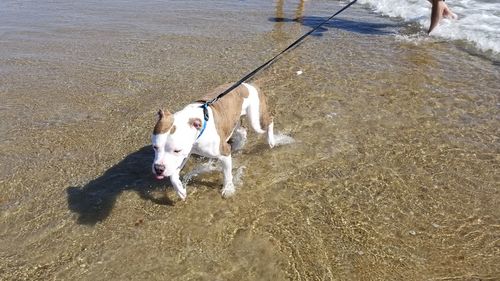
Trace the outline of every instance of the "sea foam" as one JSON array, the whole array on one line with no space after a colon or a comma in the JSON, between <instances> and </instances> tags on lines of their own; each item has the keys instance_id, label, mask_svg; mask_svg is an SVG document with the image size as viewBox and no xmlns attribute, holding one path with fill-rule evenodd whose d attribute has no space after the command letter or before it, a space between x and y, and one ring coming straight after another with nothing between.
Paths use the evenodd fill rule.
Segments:
<instances>
[{"instance_id":1,"label":"sea foam","mask_svg":"<svg viewBox=\"0 0 500 281\"><path fill-rule=\"evenodd\" d=\"M458 20L443 19L440 24L430 35L453 40L465 40L472 44L478 49L484 52L491 52L495 55L500 55L500 13L500 1L474 0L456 0L447 2L449 7L454 13L458 15ZM427 1L419 0L359 0L360 3L368 5L376 12L391 17L396 17L401 18L407 21L416 22L420 24L425 31L430 25L431 4Z\"/></svg>"}]
</instances>

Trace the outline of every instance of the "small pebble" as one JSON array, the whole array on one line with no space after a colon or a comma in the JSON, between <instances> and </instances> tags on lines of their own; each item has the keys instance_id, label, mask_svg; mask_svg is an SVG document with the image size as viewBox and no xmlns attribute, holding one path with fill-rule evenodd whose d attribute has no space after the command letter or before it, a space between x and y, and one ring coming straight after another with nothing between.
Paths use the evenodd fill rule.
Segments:
<instances>
[{"instance_id":1,"label":"small pebble","mask_svg":"<svg viewBox=\"0 0 500 281\"><path fill-rule=\"evenodd\" d=\"M143 224L144 220L143 222L143 219L140 219L134 223L135 226L139 226L139 225Z\"/></svg>"}]
</instances>

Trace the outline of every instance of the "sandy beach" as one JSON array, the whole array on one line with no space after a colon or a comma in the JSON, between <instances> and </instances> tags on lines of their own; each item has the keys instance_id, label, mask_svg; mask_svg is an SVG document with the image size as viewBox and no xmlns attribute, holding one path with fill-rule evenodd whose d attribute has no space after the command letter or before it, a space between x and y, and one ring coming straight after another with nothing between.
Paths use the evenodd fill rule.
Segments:
<instances>
[{"instance_id":1,"label":"sandy beach","mask_svg":"<svg viewBox=\"0 0 500 281\"><path fill-rule=\"evenodd\" d=\"M226 200L221 197L222 176L215 162L192 157L181 174L188 186L188 198L184 203L176 197L168 180L158 181L150 174L153 154L149 141L159 107L175 112L220 84L238 80L346 4L338 1L170 1L112 1L102 4L83 1L72 3L8 1L0 5L0 210L0 280L496 280L500 278L499 97L500 65L497 59L468 51L463 42L449 42L426 36L424 31L414 25L377 16L361 5L354 5L254 79L269 98L274 112L276 136L284 143L270 150L264 137L249 132L249 140L243 150L233 155L233 171L237 179L237 195Z\"/></svg>"}]
</instances>

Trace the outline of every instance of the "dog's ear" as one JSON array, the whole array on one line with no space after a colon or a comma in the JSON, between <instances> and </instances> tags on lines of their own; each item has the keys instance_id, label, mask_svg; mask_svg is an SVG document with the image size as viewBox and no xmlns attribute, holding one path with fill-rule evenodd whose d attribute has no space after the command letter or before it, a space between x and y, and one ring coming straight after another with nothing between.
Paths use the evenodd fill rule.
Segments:
<instances>
[{"instance_id":1,"label":"dog's ear","mask_svg":"<svg viewBox=\"0 0 500 281\"><path fill-rule=\"evenodd\" d=\"M198 130L200 130L202 126L202 120L199 118L190 118L189 120L189 124Z\"/></svg>"},{"instance_id":2,"label":"dog's ear","mask_svg":"<svg viewBox=\"0 0 500 281\"><path fill-rule=\"evenodd\" d=\"M154 134L162 134L168 132L173 125L174 121L174 117L171 113L167 111L166 114L161 108L158 112L158 119L154 128L153 133Z\"/></svg>"},{"instance_id":3,"label":"dog's ear","mask_svg":"<svg viewBox=\"0 0 500 281\"><path fill-rule=\"evenodd\" d=\"M161 109L159 109L158 114L159 119L161 119L165 117L167 117L171 115L171 114L167 109L166 113Z\"/></svg>"}]
</instances>

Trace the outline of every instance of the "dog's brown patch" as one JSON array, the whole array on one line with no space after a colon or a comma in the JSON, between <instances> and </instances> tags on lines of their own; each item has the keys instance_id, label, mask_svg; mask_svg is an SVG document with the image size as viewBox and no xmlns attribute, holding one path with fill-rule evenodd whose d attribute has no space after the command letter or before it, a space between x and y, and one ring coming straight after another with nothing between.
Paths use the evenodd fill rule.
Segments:
<instances>
[{"instance_id":1,"label":"dog's brown patch","mask_svg":"<svg viewBox=\"0 0 500 281\"><path fill-rule=\"evenodd\" d=\"M215 103L210 105L214 116L217 131L220 137L220 150L222 155L228 156L231 152L231 147L227 142L231 136L235 127L239 121L239 119L244 98L248 98L249 94L247 87L240 85ZM231 86L233 84L225 84L217 88L203 97L202 102L212 99Z\"/></svg>"},{"instance_id":2,"label":"dog's brown patch","mask_svg":"<svg viewBox=\"0 0 500 281\"><path fill-rule=\"evenodd\" d=\"M172 114L167 111L165 114L161 109L158 113L159 118L154 128L153 133L155 135L166 133L172 128L174 122L174 118ZM175 132L175 128L173 128L174 133Z\"/></svg>"}]
</instances>

